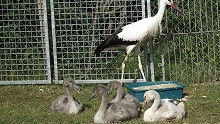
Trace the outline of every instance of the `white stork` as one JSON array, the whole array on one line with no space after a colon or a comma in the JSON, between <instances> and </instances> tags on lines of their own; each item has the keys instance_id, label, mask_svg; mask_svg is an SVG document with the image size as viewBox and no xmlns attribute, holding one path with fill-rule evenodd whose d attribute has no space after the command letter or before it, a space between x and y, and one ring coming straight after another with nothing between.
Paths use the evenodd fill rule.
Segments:
<instances>
[{"instance_id":1,"label":"white stork","mask_svg":"<svg viewBox=\"0 0 220 124\"><path fill-rule=\"evenodd\" d=\"M146 39L154 35L158 32L158 27L161 22L164 12L166 8L166 5L170 5L173 9L177 10L182 13L181 11L175 3L171 0L160 0L160 4L159 9L156 15L152 17L142 19L138 21L125 26L117 30L107 39L95 49L95 53L98 57L99 53L105 49L126 49L126 56L123 62L122 61L122 66L121 85L123 79L125 64L127 60L129 55L134 48L135 50L138 55L138 65L144 80L146 81L146 80L142 67L140 56L140 46L142 42L146 41Z\"/></svg>"}]
</instances>

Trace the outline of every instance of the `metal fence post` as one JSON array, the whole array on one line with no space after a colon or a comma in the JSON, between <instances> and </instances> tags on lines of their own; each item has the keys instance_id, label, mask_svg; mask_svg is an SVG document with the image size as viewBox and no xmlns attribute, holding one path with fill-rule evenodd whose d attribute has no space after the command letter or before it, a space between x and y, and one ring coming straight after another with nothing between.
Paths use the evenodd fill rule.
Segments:
<instances>
[{"instance_id":1,"label":"metal fence post","mask_svg":"<svg viewBox=\"0 0 220 124\"><path fill-rule=\"evenodd\" d=\"M144 59L145 73L145 77L147 81L149 80L148 77L149 74L148 69L148 60L149 62L148 57L148 52L147 48L148 50L147 45L148 42L146 41L142 44L144 44ZM142 0L142 18L145 18L146 17L146 13L145 0Z\"/></svg>"},{"instance_id":2,"label":"metal fence post","mask_svg":"<svg viewBox=\"0 0 220 124\"><path fill-rule=\"evenodd\" d=\"M154 64L154 57L153 52L154 54L153 45L153 39L151 36L149 39L150 53L150 63L151 77L151 81L155 81ZM147 8L148 12L147 10L148 14L148 17L151 17L151 13L150 0L147 0Z\"/></svg>"},{"instance_id":3,"label":"metal fence post","mask_svg":"<svg viewBox=\"0 0 220 124\"><path fill-rule=\"evenodd\" d=\"M49 42L48 27L47 11L47 5L46 0L43 0L44 14L44 27L45 31L44 29L45 33L45 38L44 38L46 50L46 55L47 65L46 63L47 73L48 81L51 82L52 80L51 75L52 77L51 73L50 58L50 53Z\"/></svg>"},{"instance_id":4,"label":"metal fence post","mask_svg":"<svg viewBox=\"0 0 220 124\"><path fill-rule=\"evenodd\" d=\"M53 49L53 57L54 61L53 65L54 63L54 69L53 67L54 71L54 82L57 83L58 83L58 73L57 58L57 52L56 41L56 37L55 22L55 17L54 13L55 15L54 10L54 0L50 0L51 12L51 20L52 34Z\"/></svg>"}]
</instances>

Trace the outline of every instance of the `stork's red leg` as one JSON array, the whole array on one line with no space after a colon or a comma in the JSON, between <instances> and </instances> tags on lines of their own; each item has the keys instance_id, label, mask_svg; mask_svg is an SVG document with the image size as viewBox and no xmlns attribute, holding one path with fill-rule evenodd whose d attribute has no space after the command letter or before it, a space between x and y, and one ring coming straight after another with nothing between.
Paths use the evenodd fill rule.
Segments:
<instances>
[{"instance_id":1,"label":"stork's red leg","mask_svg":"<svg viewBox=\"0 0 220 124\"><path fill-rule=\"evenodd\" d=\"M121 82L121 85L123 85L123 81L122 83L123 79L124 73L125 64L127 60L129 55L127 54L123 62L122 63L122 69L121 80L120 84Z\"/></svg>"},{"instance_id":2,"label":"stork's red leg","mask_svg":"<svg viewBox=\"0 0 220 124\"><path fill-rule=\"evenodd\" d=\"M140 56L140 52L138 52L138 63L139 61L138 65L142 75L143 78L146 82L146 80L143 70Z\"/></svg>"}]
</instances>

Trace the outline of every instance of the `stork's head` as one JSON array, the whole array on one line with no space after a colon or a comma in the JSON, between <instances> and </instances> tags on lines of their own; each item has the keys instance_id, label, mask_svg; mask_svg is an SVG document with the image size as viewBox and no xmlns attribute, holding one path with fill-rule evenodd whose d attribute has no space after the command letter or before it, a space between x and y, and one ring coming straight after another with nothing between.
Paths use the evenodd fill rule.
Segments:
<instances>
[{"instance_id":1,"label":"stork's head","mask_svg":"<svg viewBox=\"0 0 220 124\"><path fill-rule=\"evenodd\" d=\"M179 8L176 3L173 2L173 0L161 0L161 3L163 1L164 2L168 5L172 7L170 8L174 8L172 9L176 10L182 14L184 13L179 9Z\"/></svg>"},{"instance_id":2,"label":"stork's head","mask_svg":"<svg viewBox=\"0 0 220 124\"><path fill-rule=\"evenodd\" d=\"M171 6L174 2L172 1L174 0L160 0L160 2L166 2L164 3Z\"/></svg>"}]
</instances>

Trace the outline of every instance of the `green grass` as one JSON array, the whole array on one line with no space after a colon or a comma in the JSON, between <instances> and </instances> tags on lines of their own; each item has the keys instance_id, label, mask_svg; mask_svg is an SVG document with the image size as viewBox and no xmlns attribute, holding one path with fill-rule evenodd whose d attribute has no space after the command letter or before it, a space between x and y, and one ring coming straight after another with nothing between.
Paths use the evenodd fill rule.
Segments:
<instances>
[{"instance_id":1,"label":"green grass","mask_svg":"<svg viewBox=\"0 0 220 124\"><path fill-rule=\"evenodd\" d=\"M27 123L71 123L86 124L93 123L93 118L95 114L99 107L101 101L101 97L98 97L89 101L88 100L93 88L94 84L92 85L82 84L84 85L79 85L82 90L80 95L73 91L70 92L79 99L85 105L86 109L85 111L76 115L68 115L61 113L50 112L49 107L54 99L55 100L57 96L63 93L62 86L60 85L16 85L0 86L0 92L1 96L0 101L0 124L20 123L18 124ZM184 93L188 95L188 101L185 102L185 105L187 113L187 117L183 120L172 122L173 123L183 123L187 124L196 123L216 123L220 122L220 90L220 85L199 85L189 84L184 89ZM125 123L133 123L131 124L143 123L143 111L141 117L130 121L122 122ZM44 89L44 92L39 92L40 88Z\"/></svg>"}]
</instances>

